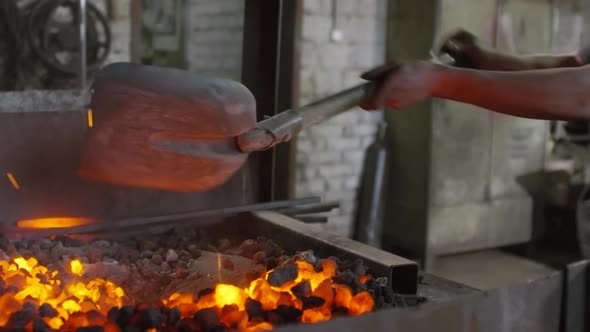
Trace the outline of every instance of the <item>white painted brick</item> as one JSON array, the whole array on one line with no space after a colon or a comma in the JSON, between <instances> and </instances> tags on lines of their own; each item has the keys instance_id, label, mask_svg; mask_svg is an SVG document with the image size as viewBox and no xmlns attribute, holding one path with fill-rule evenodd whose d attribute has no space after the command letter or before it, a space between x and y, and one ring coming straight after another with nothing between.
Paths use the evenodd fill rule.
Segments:
<instances>
[{"instance_id":1,"label":"white painted brick","mask_svg":"<svg viewBox=\"0 0 590 332\"><path fill-rule=\"evenodd\" d=\"M308 129L307 133L311 138L324 137L331 139L335 139L341 136L343 132L342 127L337 125L333 125L328 122L314 126Z\"/></svg>"},{"instance_id":2,"label":"white painted brick","mask_svg":"<svg viewBox=\"0 0 590 332\"><path fill-rule=\"evenodd\" d=\"M355 14L359 16L365 17L369 17L374 19L379 16L379 10L382 10L380 3L383 1L377 0L356 0L356 10Z\"/></svg>"},{"instance_id":3,"label":"white painted brick","mask_svg":"<svg viewBox=\"0 0 590 332\"><path fill-rule=\"evenodd\" d=\"M377 125L373 122L367 122L359 121L357 125L346 124L343 128L343 137L365 137L369 136L371 137L375 136L377 129Z\"/></svg>"},{"instance_id":4,"label":"white painted brick","mask_svg":"<svg viewBox=\"0 0 590 332\"><path fill-rule=\"evenodd\" d=\"M296 145L297 151L301 152L301 153L313 151L312 145L312 141L301 135L297 138L297 143Z\"/></svg>"},{"instance_id":5,"label":"white painted brick","mask_svg":"<svg viewBox=\"0 0 590 332\"><path fill-rule=\"evenodd\" d=\"M315 79L314 74L311 70L302 70L300 74L300 99L305 97L311 100L317 99L316 94L317 92Z\"/></svg>"},{"instance_id":6,"label":"white painted brick","mask_svg":"<svg viewBox=\"0 0 590 332\"><path fill-rule=\"evenodd\" d=\"M308 68L320 66L320 55L319 48L317 42L309 40L303 40L301 44L301 66L305 71L307 67Z\"/></svg>"},{"instance_id":7,"label":"white painted brick","mask_svg":"<svg viewBox=\"0 0 590 332\"><path fill-rule=\"evenodd\" d=\"M356 192L353 190L341 190L339 191L331 191L326 193L325 198L328 201L347 202L351 202L355 200L356 196Z\"/></svg>"},{"instance_id":8,"label":"white painted brick","mask_svg":"<svg viewBox=\"0 0 590 332\"><path fill-rule=\"evenodd\" d=\"M381 111L366 111L360 108L356 108L353 112L357 118L360 124L361 123L366 123L375 124L379 122L380 122L383 117L383 112Z\"/></svg>"},{"instance_id":9,"label":"white painted brick","mask_svg":"<svg viewBox=\"0 0 590 332\"><path fill-rule=\"evenodd\" d=\"M330 139L331 138L324 137L322 138L318 138L314 139L315 147L316 150L314 150L318 152L327 151L328 149L328 142Z\"/></svg>"},{"instance_id":10,"label":"white painted brick","mask_svg":"<svg viewBox=\"0 0 590 332\"><path fill-rule=\"evenodd\" d=\"M360 124L354 128L357 135L365 137L369 136L370 137L374 137L377 131L377 126L373 123L369 123L365 122Z\"/></svg>"},{"instance_id":11,"label":"white painted brick","mask_svg":"<svg viewBox=\"0 0 590 332\"><path fill-rule=\"evenodd\" d=\"M320 65L324 68L342 70L340 69L345 68L350 65L349 56L350 50L347 44L339 43L326 43L318 48L318 52L320 59Z\"/></svg>"},{"instance_id":12,"label":"white painted brick","mask_svg":"<svg viewBox=\"0 0 590 332\"><path fill-rule=\"evenodd\" d=\"M346 16L352 16L357 14L357 4L358 0L337 0L337 13L339 17Z\"/></svg>"},{"instance_id":13,"label":"white painted brick","mask_svg":"<svg viewBox=\"0 0 590 332\"><path fill-rule=\"evenodd\" d=\"M206 0L190 0L190 6L191 10L200 15L215 15L227 13L239 12L243 12L244 8L244 1L228 0L218 0L214 1Z\"/></svg>"},{"instance_id":14,"label":"white painted brick","mask_svg":"<svg viewBox=\"0 0 590 332\"><path fill-rule=\"evenodd\" d=\"M301 65L300 106L363 82L359 77L361 73L383 63L385 54L386 19L386 0L337 0L338 24L344 35L341 43L330 43L331 15L326 15L328 0L304 0L303 37ZM326 226L313 226L319 229L327 229L346 236L351 234L357 192L364 159L365 147L373 141L376 127L382 116L380 112L369 113L357 107L303 132L298 137L309 141L303 149L298 149L298 172L296 192L309 194L309 184L313 181L323 180L324 192L319 194L326 201L339 201L343 207Z\"/></svg>"},{"instance_id":15,"label":"white painted brick","mask_svg":"<svg viewBox=\"0 0 590 332\"><path fill-rule=\"evenodd\" d=\"M330 16L332 7L331 0L303 0L304 8L304 14L309 15L315 15Z\"/></svg>"},{"instance_id":16,"label":"white painted brick","mask_svg":"<svg viewBox=\"0 0 590 332\"><path fill-rule=\"evenodd\" d=\"M333 191L337 191L342 190L345 188L345 179L333 179L327 182L327 190Z\"/></svg>"},{"instance_id":17,"label":"white painted brick","mask_svg":"<svg viewBox=\"0 0 590 332\"><path fill-rule=\"evenodd\" d=\"M382 63L383 54L376 54L376 50L374 49L372 44L364 43L356 47L351 48L350 52L348 53L348 57L347 61L352 68L358 69L359 74L357 76L364 71L368 70L377 65L383 64Z\"/></svg>"},{"instance_id":18,"label":"white painted brick","mask_svg":"<svg viewBox=\"0 0 590 332\"><path fill-rule=\"evenodd\" d=\"M345 190L355 190L359 188L361 179L360 177L350 177L345 180L344 187Z\"/></svg>"},{"instance_id":19,"label":"white painted brick","mask_svg":"<svg viewBox=\"0 0 590 332\"><path fill-rule=\"evenodd\" d=\"M232 43L237 43L241 42L242 38L242 34L235 31L223 29L193 29L190 35L194 42L199 43L211 43L212 45L221 46L225 45L229 49Z\"/></svg>"},{"instance_id":20,"label":"white painted brick","mask_svg":"<svg viewBox=\"0 0 590 332\"><path fill-rule=\"evenodd\" d=\"M315 178L316 177L319 175L319 171L317 168L309 167L305 167L301 173L306 180Z\"/></svg>"},{"instance_id":21,"label":"white painted brick","mask_svg":"<svg viewBox=\"0 0 590 332\"><path fill-rule=\"evenodd\" d=\"M339 115L331 119L327 123L341 126L342 127L349 125L353 126L359 123L359 118L357 115L357 110L353 109Z\"/></svg>"},{"instance_id":22,"label":"white painted brick","mask_svg":"<svg viewBox=\"0 0 590 332\"><path fill-rule=\"evenodd\" d=\"M338 151L331 151L317 152L317 151L311 156L309 156L307 163L311 166L316 165L335 164L341 162L342 158L341 157L341 153Z\"/></svg>"},{"instance_id":23,"label":"white painted brick","mask_svg":"<svg viewBox=\"0 0 590 332\"><path fill-rule=\"evenodd\" d=\"M350 165L343 163L338 164L319 166L319 172L320 176L329 179L336 179L348 176L353 172L352 168Z\"/></svg>"},{"instance_id":24,"label":"white painted brick","mask_svg":"<svg viewBox=\"0 0 590 332\"><path fill-rule=\"evenodd\" d=\"M365 19L353 16L347 16L340 19L341 24L341 28L343 32L344 36L344 40L348 43L363 43L372 42L375 38L375 22Z\"/></svg>"},{"instance_id":25,"label":"white painted brick","mask_svg":"<svg viewBox=\"0 0 590 332\"><path fill-rule=\"evenodd\" d=\"M344 162L349 163L354 163L358 164L359 163L363 163L365 155L365 151L363 150L354 150L352 151L346 151L342 152L342 155Z\"/></svg>"},{"instance_id":26,"label":"white painted brick","mask_svg":"<svg viewBox=\"0 0 590 332\"><path fill-rule=\"evenodd\" d=\"M325 42L329 40L331 29L331 23L330 19L324 16L314 15L307 15L303 17L302 36L303 40L308 40L320 42Z\"/></svg>"},{"instance_id":27,"label":"white painted brick","mask_svg":"<svg viewBox=\"0 0 590 332\"><path fill-rule=\"evenodd\" d=\"M312 180L308 181L307 188L309 193L313 194L322 193L326 190L324 179L320 178L317 178Z\"/></svg>"},{"instance_id":28,"label":"white painted brick","mask_svg":"<svg viewBox=\"0 0 590 332\"><path fill-rule=\"evenodd\" d=\"M325 97L340 91L344 88L343 83L343 75L342 71L335 69L330 70L326 69L324 70L319 70L315 73L315 77L316 87L317 94L320 98Z\"/></svg>"},{"instance_id":29,"label":"white painted brick","mask_svg":"<svg viewBox=\"0 0 590 332\"><path fill-rule=\"evenodd\" d=\"M343 138L336 138L332 139L327 142L328 148L340 151L347 151L356 150L360 148L361 147L361 143L362 141L357 138L345 138L341 137Z\"/></svg>"}]
</instances>

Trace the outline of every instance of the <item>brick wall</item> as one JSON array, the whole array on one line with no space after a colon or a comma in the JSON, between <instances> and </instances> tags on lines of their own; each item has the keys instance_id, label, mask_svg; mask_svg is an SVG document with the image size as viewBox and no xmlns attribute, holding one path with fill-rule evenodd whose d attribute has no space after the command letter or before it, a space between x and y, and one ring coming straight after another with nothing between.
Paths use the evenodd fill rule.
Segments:
<instances>
[{"instance_id":1,"label":"brick wall","mask_svg":"<svg viewBox=\"0 0 590 332\"><path fill-rule=\"evenodd\" d=\"M300 104L305 104L360 83L359 75L364 71L382 63L385 57L386 11L386 0L337 0L333 9L331 0L304 0L304 12L301 43L302 57L301 61ZM298 196L319 195L326 201L340 201L342 208L329 221L325 228L342 235L351 235L352 229L356 195L362 169L365 149L373 140L381 113L369 113L356 108L301 133L297 142L297 175L296 190ZM342 32L342 41L331 41L331 34L333 27ZM334 8L336 12L336 21L332 19Z\"/></svg>"},{"instance_id":2,"label":"brick wall","mask_svg":"<svg viewBox=\"0 0 590 332\"><path fill-rule=\"evenodd\" d=\"M209 75L239 80L241 76L242 42L244 15L244 0L189 0L188 4L187 51L187 58L190 70Z\"/></svg>"}]
</instances>

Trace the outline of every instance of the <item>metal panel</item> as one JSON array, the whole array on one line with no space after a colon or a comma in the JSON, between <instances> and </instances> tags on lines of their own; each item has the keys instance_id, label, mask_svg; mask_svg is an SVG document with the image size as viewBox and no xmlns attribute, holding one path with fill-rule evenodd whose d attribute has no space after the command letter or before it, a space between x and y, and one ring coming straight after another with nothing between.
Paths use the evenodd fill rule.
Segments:
<instances>
[{"instance_id":1,"label":"metal panel","mask_svg":"<svg viewBox=\"0 0 590 332\"><path fill-rule=\"evenodd\" d=\"M432 254L437 255L505 246L530 238L532 214L531 208L532 200L527 197L516 197L508 199L496 199L491 204L477 203L470 203L459 205L433 207L430 220L428 244Z\"/></svg>"},{"instance_id":2,"label":"metal panel","mask_svg":"<svg viewBox=\"0 0 590 332\"><path fill-rule=\"evenodd\" d=\"M275 330L280 332L287 331L297 332L302 331L314 332L333 331L345 332L368 331L382 332L397 331L412 332L435 331L471 332L558 332L561 311L560 306L562 294L562 274L558 272L541 279L496 290L457 297L446 301L430 301L416 308L400 308L379 311L358 317L339 318L320 324L300 326L286 326Z\"/></svg>"},{"instance_id":3,"label":"metal panel","mask_svg":"<svg viewBox=\"0 0 590 332\"><path fill-rule=\"evenodd\" d=\"M568 265L566 269L566 274L564 294L564 301L563 312L564 310L563 329L564 332L581 332L590 330L590 260L585 260Z\"/></svg>"}]
</instances>

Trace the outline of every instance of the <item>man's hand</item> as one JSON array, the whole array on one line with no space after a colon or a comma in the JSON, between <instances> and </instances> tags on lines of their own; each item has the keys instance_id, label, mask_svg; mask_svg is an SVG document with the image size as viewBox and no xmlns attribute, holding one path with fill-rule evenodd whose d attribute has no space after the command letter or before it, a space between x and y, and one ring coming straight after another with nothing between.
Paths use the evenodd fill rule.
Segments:
<instances>
[{"instance_id":1,"label":"man's hand","mask_svg":"<svg viewBox=\"0 0 590 332\"><path fill-rule=\"evenodd\" d=\"M394 63L379 67L368 72L362 75L364 79L376 82L379 85L373 98L360 105L364 110L373 110L383 107L391 109L399 109L422 101L432 97L440 82L437 68L440 66L429 62L424 61L403 65L399 65Z\"/></svg>"},{"instance_id":2,"label":"man's hand","mask_svg":"<svg viewBox=\"0 0 590 332\"><path fill-rule=\"evenodd\" d=\"M362 75L363 79L373 81L378 84L378 88L373 98L359 105L366 110L373 110L383 107L398 109L424 100L433 96L434 90L439 82L439 76L436 69L438 66L428 62L415 62L410 64L404 65L393 63L378 67ZM439 48L439 53L446 53L455 59L456 66L467 68L477 68L484 60L486 51L479 45L476 36L464 29L458 29L442 39Z\"/></svg>"},{"instance_id":3,"label":"man's hand","mask_svg":"<svg viewBox=\"0 0 590 332\"><path fill-rule=\"evenodd\" d=\"M485 49L480 46L476 36L466 30L458 29L443 38L439 48L439 53L446 53L455 59L457 67L477 69L485 59Z\"/></svg>"}]
</instances>

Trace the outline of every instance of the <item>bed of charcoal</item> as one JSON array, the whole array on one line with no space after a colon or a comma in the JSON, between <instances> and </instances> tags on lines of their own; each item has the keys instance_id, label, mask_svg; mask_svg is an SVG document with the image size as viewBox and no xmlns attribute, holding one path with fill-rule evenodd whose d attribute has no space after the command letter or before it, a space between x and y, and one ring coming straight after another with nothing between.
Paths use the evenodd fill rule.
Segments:
<instances>
[{"instance_id":1,"label":"bed of charcoal","mask_svg":"<svg viewBox=\"0 0 590 332\"><path fill-rule=\"evenodd\" d=\"M268 278L269 283L280 284L293 278L294 261L303 260L321 270L323 259L316 257L312 251L287 252L271 240L262 237L240 241L222 239L212 242L207 239L207 234L189 229L178 229L156 236L126 239L117 241L97 238L66 237L45 239L11 241L5 238L0 238L0 259L7 260L17 257L34 257L43 265L51 269L63 269L65 264L73 259L78 259L84 263L87 277L103 278L118 284L125 290L127 302L123 307L111 309L105 318L111 327L116 326L122 331L141 331L156 328L160 331L228 331L233 329L221 324L214 310L201 310L191 318L181 318L178 308L165 308L160 302L174 293L193 293L195 298L211 293L216 284L222 283L245 287L252 281L262 276L270 269L276 270ZM341 261L334 257L329 257L337 262L337 274L332 279L334 283L345 284L355 292L368 291L374 299L376 309L406 304L387 285L387 280L379 276L361 282L360 276L371 274L361 261ZM33 326L35 331L51 331L41 318L55 314L50 306L45 305L38 307L26 303L10 319L9 328L14 331ZM276 310L264 311L258 302L250 299L245 303L249 319L270 322L274 326L298 322L302 312L294 307L280 306ZM322 304L322 299L302 296L304 308ZM73 331L117 331L103 326L87 326ZM334 306L332 316L346 315L346 311ZM0 286L0 293L13 291L8 283ZM306 285L298 285L303 293Z\"/></svg>"}]
</instances>

